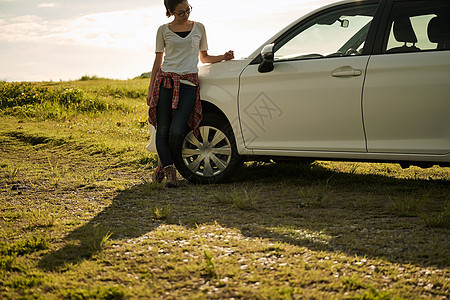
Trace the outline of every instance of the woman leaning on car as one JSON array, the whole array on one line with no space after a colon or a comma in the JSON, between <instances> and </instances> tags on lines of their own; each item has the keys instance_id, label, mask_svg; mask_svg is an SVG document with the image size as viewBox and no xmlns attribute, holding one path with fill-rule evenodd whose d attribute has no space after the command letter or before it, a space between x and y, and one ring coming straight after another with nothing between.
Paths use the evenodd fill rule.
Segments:
<instances>
[{"instance_id":1,"label":"woman leaning on car","mask_svg":"<svg viewBox=\"0 0 450 300\"><path fill-rule=\"evenodd\" d=\"M171 22L160 26L157 32L156 45L156 55L153 67L147 98L147 103L149 107L149 122L156 127L156 146L159 159L158 166L153 176L154 181L162 182L166 176L166 187L178 187L176 172L171 160L181 148L183 135L187 124L197 133L199 124L202 118L202 110L200 100L198 72L198 60L199 56L202 63L214 63L235 58L232 50L223 55L213 56L208 54L207 40L204 25L199 22L188 20L192 9L187 0L164 0L167 17L174 17Z\"/></svg>"}]
</instances>

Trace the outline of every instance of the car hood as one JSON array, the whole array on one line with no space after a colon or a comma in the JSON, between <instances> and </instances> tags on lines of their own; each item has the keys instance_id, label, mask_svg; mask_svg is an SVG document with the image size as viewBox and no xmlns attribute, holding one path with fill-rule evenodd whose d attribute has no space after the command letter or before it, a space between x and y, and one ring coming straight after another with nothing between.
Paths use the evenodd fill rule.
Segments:
<instances>
[{"instance_id":1,"label":"car hood","mask_svg":"<svg viewBox=\"0 0 450 300\"><path fill-rule=\"evenodd\" d=\"M250 59L237 59L239 60L234 60L223 62L203 65L199 67L199 76L201 82L206 80L213 79L238 78L244 68L250 63Z\"/></svg>"}]
</instances>

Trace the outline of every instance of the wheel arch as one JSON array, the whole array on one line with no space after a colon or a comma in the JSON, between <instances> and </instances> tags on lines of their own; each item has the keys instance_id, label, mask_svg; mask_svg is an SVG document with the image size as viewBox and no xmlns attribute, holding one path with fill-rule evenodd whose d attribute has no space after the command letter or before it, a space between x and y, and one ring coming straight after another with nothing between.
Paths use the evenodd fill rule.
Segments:
<instances>
[{"instance_id":1,"label":"wheel arch","mask_svg":"<svg viewBox=\"0 0 450 300\"><path fill-rule=\"evenodd\" d=\"M237 150L240 155L251 155L253 152L246 148L244 142L243 137L241 131L241 125L238 116L237 112L233 119L230 120L234 113L229 117L221 108L214 104L205 100L201 100L203 113L211 113L216 114L224 118L229 124L232 131Z\"/></svg>"},{"instance_id":2,"label":"wheel arch","mask_svg":"<svg viewBox=\"0 0 450 300\"><path fill-rule=\"evenodd\" d=\"M205 113L212 113L217 114L221 116L227 120L230 125L230 121L229 120L223 111L218 107L212 103L204 100L201 101L202 108L202 112Z\"/></svg>"}]
</instances>

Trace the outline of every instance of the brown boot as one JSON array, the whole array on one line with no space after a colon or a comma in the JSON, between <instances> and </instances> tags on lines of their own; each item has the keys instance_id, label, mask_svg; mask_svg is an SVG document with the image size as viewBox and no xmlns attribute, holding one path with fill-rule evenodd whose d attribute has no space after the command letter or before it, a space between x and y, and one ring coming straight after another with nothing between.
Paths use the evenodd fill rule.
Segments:
<instances>
[{"instance_id":1,"label":"brown boot","mask_svg":"<svg viewBox=\"0 0 450 300\"><path fill-rule=\"evenodd\" d=\"M174 167L174 166L171 165L169 166L164 167L164 174L167 180L165 186L171 188L173 188L178 187L178 183L176 175L176 171Z\"/></svg>"},{"instance_id":2,"label":"brown boot","mask_svg":"<svg viewBox=\"0 0 450 300\"><path fill-rule=\"evenodd\" d=\"M155 182L161 183L163 181L164 177L164 172L162 167L160 163L159 163L157 168L156 170L153 174L153 181Z\"/></svg>"}]
</instances>

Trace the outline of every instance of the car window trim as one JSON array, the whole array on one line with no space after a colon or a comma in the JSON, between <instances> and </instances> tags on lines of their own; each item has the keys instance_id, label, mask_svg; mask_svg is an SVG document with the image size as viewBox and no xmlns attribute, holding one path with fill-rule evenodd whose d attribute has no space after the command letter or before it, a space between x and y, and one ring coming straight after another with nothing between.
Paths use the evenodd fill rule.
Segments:
<instances>
[{"instance_id":1,"label":"car window trim","mask_svg":"<svg viewBox=\"0 0 450 300\"><path fill-rule=\"evenodd\" d=\"M380 53L377 48L379 43L380 35L383 35L383 40L385 34L380 34L380 32L384 32L381 29L386 27L386 23L388 22L390 12L392 5L392 0L381 0L378 7L368 33L368 37L366 43L367 48L364 47L362 55L371 55Z\"/></svg>"},{"instance_id":2,"label":"car window trim","mask_svg":"<svg viewBox=\"0 0 450 300\"><path fill-rule=\"evenodd\" d=\"M381 13L381 16L378 21L379 22L378 27L375 33L374 42L372 49L372 55L376 55L383 54L384 41L387 40L389 33L388 27L390 18L392 12L394 0L385 0L384 7Z\"/></svg>"}]
</instances>

